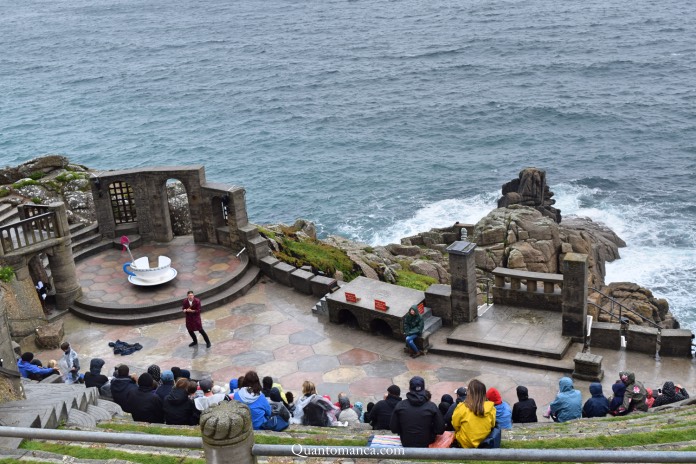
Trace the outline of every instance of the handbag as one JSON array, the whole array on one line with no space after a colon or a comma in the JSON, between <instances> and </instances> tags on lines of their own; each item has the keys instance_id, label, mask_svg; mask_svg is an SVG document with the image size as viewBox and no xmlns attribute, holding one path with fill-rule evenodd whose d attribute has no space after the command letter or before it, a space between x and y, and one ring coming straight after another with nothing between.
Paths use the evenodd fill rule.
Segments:
<instances>
[{"instance_id":1,"label":"handbag","mask_svg":"<svg viewBox=\"0 0 696 464\"><path fill-rule=\"evenodd\" d=\"M437 435L434 442L429 445L429 448L450 448L455 439L455 435L453 431L445 431L442 435Z\"/></svg>"}]
</instances>

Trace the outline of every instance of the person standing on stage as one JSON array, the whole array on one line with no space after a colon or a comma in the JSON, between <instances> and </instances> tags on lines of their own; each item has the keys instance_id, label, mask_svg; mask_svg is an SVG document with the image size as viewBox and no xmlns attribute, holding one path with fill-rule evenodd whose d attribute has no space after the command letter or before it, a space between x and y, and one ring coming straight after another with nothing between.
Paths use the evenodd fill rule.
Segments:
<instances>
[{"instance_id":1,"label":"person standing on stage","mask_svg":"<svg viewBox=\"0 0 696 464\"><path fill-rule=\"evenodd\" d=\"M194 340L188 345L191 347L196 346L198 342L195 332L196 331L200 332L206 343L207 348L211 348L211 343L208 336L204 330L202 325L201 314L201 303L200 299L195 297L193 291L189 290L187 294L187 297L183 302L182 308L186 318L186 327L190 336Z\"/></svg>"}]
</instances>

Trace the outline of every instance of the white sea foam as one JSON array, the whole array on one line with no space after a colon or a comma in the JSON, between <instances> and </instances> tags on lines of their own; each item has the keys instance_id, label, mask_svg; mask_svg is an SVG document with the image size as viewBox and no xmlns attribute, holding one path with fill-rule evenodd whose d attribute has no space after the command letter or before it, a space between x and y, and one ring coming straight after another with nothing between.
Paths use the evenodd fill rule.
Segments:
<instances>
[{"instance_id":1,"label":"white sea foam","mask_svg":"<svg viewBox=\"0 0 696 464\"><path fill-rule=\"evenodd\" d=\"M399 243L401 238L414 235L431 229L450 226L458 221L462 223L476 223L496 206L495 193L477 195L471 198L463 199L447 199L428 204L416 211L412 217L400 220L384 230L377 231L368 242L373 245L383 245L391 243Z\"/></svg>"}]
</instances>

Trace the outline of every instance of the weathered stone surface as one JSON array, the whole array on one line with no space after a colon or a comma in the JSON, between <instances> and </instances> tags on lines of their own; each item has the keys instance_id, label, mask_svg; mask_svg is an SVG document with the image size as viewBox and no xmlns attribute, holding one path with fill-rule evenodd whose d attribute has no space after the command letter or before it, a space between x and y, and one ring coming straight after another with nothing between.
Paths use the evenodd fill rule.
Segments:
<instances>
[{"instance_id":1,"label":"weathered stone surface","mask_svg":"<svg viewBox=\"0 0 696 464\"><path fill-rule=\"evenodd\" d=\"M35 340L37 347L45 349L55 349L59 347L64 337L64 328L62 319L57 321L41 326L36 329L36 335Z\"/></svg>"},{"instance_id":2,"label":"weathered stone surface","mask_svg":"<svg viewBox=\"0 0 696 464\"><path fill-rule=\"evenodd\" d=\"M532 207L540 212L543 216L551 218L557 223L561 223L561 212L552 206L556 201L552 199L553 193L549 189L546 183L546 174L544 170L529 167L524 169L519 173L519 177L503 185L502 190L503 195L498 201L498 208L505 208L515 205L522 205Z\"/></svg>"},{"instance_id":3,"label":"weathered stone surface","mask_svg":"<svg viewBox=\"0 0 696 464\"><path fill-rule=\"evenodd\" d=\"M183 235L188 235L192 233L192 224L187 194L184 186L180 181L167 183L167 190L169 211L172 229L173 234L178 236Z\"/></svg>"}]
</instances>

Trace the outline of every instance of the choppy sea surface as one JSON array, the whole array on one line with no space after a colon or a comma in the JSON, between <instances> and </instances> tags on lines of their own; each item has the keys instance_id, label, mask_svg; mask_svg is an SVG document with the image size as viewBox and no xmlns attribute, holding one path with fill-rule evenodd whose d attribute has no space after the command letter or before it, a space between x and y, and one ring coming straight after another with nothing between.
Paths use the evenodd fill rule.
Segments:
<instances>
[{"instance_id":1,"label":"choppy sea surface","mask_svg":"<svg viewBox=\"0 0 696 464\"><path fill-rule=\"evenodd\" d=\"M204 164L209 180L245 186L250 219L256 223L291 222L299 216L316 222L322 234L339 234L374 244L390 243L410 234L459 221L475 222L493 208L501 186L528 165L543 168L564 216L579 214L607 223L628 243L620 260L608 267L608 281L635 281L666 297L684 325L696 330L696 188L696 10L690 2L633 0L568 2L545 0L394 1L216 0L118 0L0 1L0 164L12 166L46 153L59 153L97 170L154 165Z\"/></svg>"}]
</instances>

